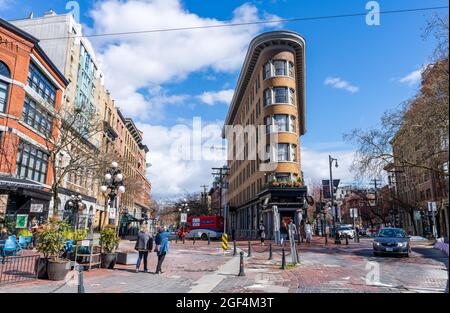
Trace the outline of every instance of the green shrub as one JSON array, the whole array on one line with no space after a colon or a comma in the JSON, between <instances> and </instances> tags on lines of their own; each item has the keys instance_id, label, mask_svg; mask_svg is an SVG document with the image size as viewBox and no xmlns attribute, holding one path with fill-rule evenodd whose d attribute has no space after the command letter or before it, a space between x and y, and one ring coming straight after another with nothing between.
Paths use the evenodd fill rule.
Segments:
<instances>
[{"instance_id":1,"label":"green shrub","mask_svg":"<svg viewBox=\"0 0 450 313\"><path fill-rule=\"evenodd\" d=\"M100 244L103 250L107 253L111 253L118 247L120 240L119 236L117 234L116 230L114 226L106 226L100 233Z\"/></svg>"}]
</instances>

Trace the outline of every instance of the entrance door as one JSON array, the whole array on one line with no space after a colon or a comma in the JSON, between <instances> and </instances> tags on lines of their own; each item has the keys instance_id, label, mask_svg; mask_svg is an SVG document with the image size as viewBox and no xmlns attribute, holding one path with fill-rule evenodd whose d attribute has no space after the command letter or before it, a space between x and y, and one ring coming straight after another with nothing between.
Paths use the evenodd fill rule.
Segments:
<instances>
[{"instance_id":1,"label":"entrance door","mask_svg":"<svg viewBox=\"0 0 450 313\"><path fill-rule=\"evenodd\" d=\"M284 211L279 209L280 211L280 232L282 239L283 237L285 241L286 240L288 239L288 230L287 226L290 222L291 217L294 222L295 218L295 210L291 211Z\"/></svg>"}]
</instances>

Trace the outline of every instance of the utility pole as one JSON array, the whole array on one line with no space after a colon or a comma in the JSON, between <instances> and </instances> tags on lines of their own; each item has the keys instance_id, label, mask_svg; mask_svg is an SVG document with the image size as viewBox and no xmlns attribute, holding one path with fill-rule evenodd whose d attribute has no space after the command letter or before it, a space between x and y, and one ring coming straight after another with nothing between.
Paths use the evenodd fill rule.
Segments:
<instances>
[{"instance_id":1,"label":"utility pole","mask_svg":"<svg viewBox=\"0 0 450 313\"><path fill-rule=\"evenodd\" d=\"M376 179L372 179L370 185L374 185L375 193L375 209L377 212L377 214L380 213L378 207L378 195L377 190L378 184L376 183L380 182L381 184L381 180L374 178Z\"/></svg>"},{"instance_id":2,"label":"utility pole","mask_svg":"<svg viewBox=\"0 0 450 313\"><path fill-rule=\"evenodd\" d=\"M209 211L206 209L208 209L207 204L208 206L207 199L207 191L208 185L202 185L199 187L203 188L202 197L202 203L205 209L205 211Z\"/></svg>"},{"instance_id":3,"label":"utility pole","mask_svg":"<svg viewBox=\"0 0 450 313\"><path fill-rule=\"evenodd\" d=\"M219 188L219 194L220 192L219 201L219 210L218 215L221 215L222 211L222 191L224 183L224 178L228 175L229 171L229 168L226 166L219 168L213 168L211 169L215 172L212 173L213 176L218 178Z\"/></svg>"}]
</instances>

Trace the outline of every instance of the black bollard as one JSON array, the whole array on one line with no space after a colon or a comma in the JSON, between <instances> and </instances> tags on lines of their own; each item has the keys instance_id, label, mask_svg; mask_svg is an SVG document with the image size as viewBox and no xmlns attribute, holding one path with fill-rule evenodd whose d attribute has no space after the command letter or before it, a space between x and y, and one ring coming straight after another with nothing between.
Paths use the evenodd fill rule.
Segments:
<instances>
[{"instance_id":1,"label":"black bollard","mask_svg":"<svg viewBox=\"0 0 450 313\"><path fill-rule=\"evenodd\" d=\"M348 239L348 235L346 235L345 238L345 244L348 245L349 243Z\"/></svg>"},{"instance_id":2,"label":"black bollard","mask_svg":"<svg viewBox=\"0 0 450 313\"><path fill-rule=\"evenodd\" d=\"M193 239L193 245L195 245L196 237L194 234Z\"/></svg>"},{"instance_id":3,"label":"black bollard","mask_svg":"<svg viewBox=\"0 0 450 313\"><path fill-rule=\"evenodd\" d=\"M78 284L78 293L85 293L84 285L83 280L83 266L79 265L78 266L78 271L79 269L78 276L79 279Z\"/></svg>"},{"instance_id":4,"label":"black bollard","mask_svg":"<svg viewBox=\"0 0 450 313\"><path fill-rule=\"evenodd\" d=\"M285 251L283 247L282 249L282 260L281 269L285 270L286 268L286 260Z\"/></svg>"},{"instance_id":5,"label":"black bollard","mask_svg":"<svg viewBox=\"0 0 450 313\"><path fill-rule=\"evenodd\" d=\"M359 232L356 232L356 242L359 243L360 241L359 236Z\"/></svg>"},{"instance_id":6,"label":"black bollard","mask_svg":"<svg viewBox=\"0 0 450 313\"><path fill-rule=\"evenodd\" d=\"M210 237L210 233L208 231L208 245L210 245L211 241Z\"/></svg>"},{"instance_id":7,"label":"black bollard","mask_svg":"<svg viewBox=\"0 0 450 313\"><path fill-rule=\"evenodd\" d=\"M272 245L270 242L269 247L269 260L272 260L273 258L273 254Z\"/></svg>"},{"instance_id":8,"label":"black bollard","mask_svg":"<svg viewBox=\"0 0 450 313\"><path fill-rule=\"evenodd\" d=\"M183 235L182 239L182 243L185 244L185 236Z\"/></svg>"},{"instance_id":9,"label":"black bollard","mask_svg":"<svg viewBox=\"0 0 450 313\"><path fill-rule=\"evenodd\" d=\"M238 276L245 276L244 267L244 253L242 250L240 253L240 265L239 272Z\"/></svg>"},{"instance_id":10,"label":"black bollard","mask_svg":"<svg viewBox=\"0 0 450 313\"><path fill-rule=\"evenodd\" d=\"M252 242L248 241L248 257L251 257L251 243Z\"/></svg>"},{"instance_id":11,"label":"black bollard","mask_svg":"<svg viewBox=\"0 0 450 313\"><path fill-rule=\"evenodd\" d=\"M325 245L329 244L328 243L328 236L325 236Z\"/></svg>"},{"instance_id":12,"label":"black bollard","mask_svg":"<svg viewBox=\"0 0 450 313\"><path fill-rule=\"evenodd\" d=\"M233 247L234 245L233 252L233 256L235 256L237 254L236 241L237 240L233 240Z\"/></svg>"},{"instance_id":13,"label":"black bollard","mask_svg":"<svg viewBox=\"0 0 450 313\"><path fill-rule=\"evenodd\" d=\"M175 241L176 245L178 242L178 236L177 234Z\"/></svg>"}]
</instances>

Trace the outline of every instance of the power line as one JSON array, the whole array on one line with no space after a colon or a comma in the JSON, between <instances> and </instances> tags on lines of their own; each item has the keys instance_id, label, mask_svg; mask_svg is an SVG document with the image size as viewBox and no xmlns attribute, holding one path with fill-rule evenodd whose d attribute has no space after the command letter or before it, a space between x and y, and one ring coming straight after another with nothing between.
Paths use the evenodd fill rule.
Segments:
<instances>
[{"instance_id":1,"label":"power line","mask_svg":"<svg viewBox=\"0 0 450 313\"><path fill-rule=\"evenodd\" d=\"M232 27L266 24L281 23L303 21L332 19L362 16L366 16L369 12L362 12L360 13L351 13L347 14L309 17L288 18L282 19L274 19L270 20L249 22L235 23L188 27L160 29L149 30L133 31L110 33L94 34L69 36L39 39L40 41L57 40L71 38L79 38L83 37L88 38L99 37L116 36L140 34L150 33L169 32L190 30L205 29ZM436 7L430 7L394 10L390 10L375 12L370 13L388 14L409 13L414 12L435 10L448 9L448 6L438 6Z\"/></svg>"}]
</instances>

